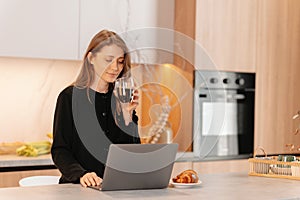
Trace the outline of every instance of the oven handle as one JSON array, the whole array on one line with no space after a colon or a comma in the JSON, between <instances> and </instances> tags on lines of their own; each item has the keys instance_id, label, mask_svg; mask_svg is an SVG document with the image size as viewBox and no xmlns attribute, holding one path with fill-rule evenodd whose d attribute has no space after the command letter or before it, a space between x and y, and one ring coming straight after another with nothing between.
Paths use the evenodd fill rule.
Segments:
<instances>
[{"instance_id":1,"label":"oven handle","mask_svg":"<svg viewBox=\"0 0 300 200\"><path fill-rule=\"evenodd\" d=\"M229 94L225 97L227 97L227 99L242 100L245 99L245 95L243 94Z\"/></svg>"},{"instance_id":2,"label":"oven handle","mask_svg":"<svg viewBox=\"0 0 300 200\"><path fill-rule=\"evenodd\" d=\"M242 100L246 98L244 94L227 94L226 97L227 100ZM203 98L204 99L208 98L207 95L208 94L201 94L200 92L199 97L199 98ZM222 99L220 96L219 98L222 100Z\"/></svg>"}]
</instances>

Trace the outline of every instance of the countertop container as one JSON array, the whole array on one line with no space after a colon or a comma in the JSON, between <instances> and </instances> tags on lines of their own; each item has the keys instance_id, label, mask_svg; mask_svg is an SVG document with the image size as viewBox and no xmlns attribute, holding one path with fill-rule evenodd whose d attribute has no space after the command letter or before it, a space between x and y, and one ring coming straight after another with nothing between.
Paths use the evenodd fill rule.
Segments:
<instances>
[{"instance_id":1,"label":"countertop container","mask_svg":"<svg viewBox=\"0 0 300 200\"><path fill-rule=\"evenodd\" d=\"M282 156L283 155L268 157L263 148L260 147L256 149L256 150L253 158L248 159L249 165L249 175L254 176L270 177L277 178L284 178L291 179L300 180L300 162L296 162L280 161ZM257 157L256 154L257 150L262 150L266 156L262 157ZM300 158L295 157L296 160L299 160Z\"/></svg>"}]
</instances>

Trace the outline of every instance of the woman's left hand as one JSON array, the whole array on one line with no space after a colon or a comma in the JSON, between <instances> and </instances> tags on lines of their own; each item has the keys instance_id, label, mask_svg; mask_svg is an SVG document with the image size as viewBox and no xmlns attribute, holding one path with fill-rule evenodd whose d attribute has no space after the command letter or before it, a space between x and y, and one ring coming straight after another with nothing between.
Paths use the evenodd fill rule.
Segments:
<instances>
[{"instance_id":1,"label":"woman's left hand","mask_svg":"<svg viewBox=\"0 0 300 200\"><path fill-rule=\"evenodd\" d=\"M95 172L85 173L81 178L80 176L80 182L83 187L92 186L96 186L101 184L102 180L100 177L99 178Z\"/></svg>"}]
</instances>

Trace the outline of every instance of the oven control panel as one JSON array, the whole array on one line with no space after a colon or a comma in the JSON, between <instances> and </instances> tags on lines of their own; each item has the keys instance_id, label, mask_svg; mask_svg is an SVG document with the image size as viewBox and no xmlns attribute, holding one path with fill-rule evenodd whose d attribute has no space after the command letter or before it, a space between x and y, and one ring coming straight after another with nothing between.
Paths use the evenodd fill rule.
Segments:
<instances>
[{"instance_id":1,"label":"oven control panel","mask_svg":"<svg viewBox=\"0 0 300 200\"><path fill-rule=\"evenodd\" d=\"M210 88L210 89L214 88L235 89L241 89L245 88L250 89L254 89L255 87L255 74L253 73L228 72L223 71L201 70L196 70L195 73L195 79L194 83L196 88Z\"/></svg>"}]
</instances>

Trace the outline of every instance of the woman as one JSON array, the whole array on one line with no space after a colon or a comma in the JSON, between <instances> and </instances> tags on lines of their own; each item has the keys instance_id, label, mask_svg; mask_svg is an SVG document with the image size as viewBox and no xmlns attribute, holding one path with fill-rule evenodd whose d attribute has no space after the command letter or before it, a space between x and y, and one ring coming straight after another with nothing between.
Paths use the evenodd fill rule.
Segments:
<instances>
[{"instance_id":1,"label":"woman","mask_svg":"<svg viewBox=\"0 0 300 200\"><path fill-rule=\"evenodd\" d=\"M102 180L108 148L110 143L140 143L137 130L137 123L138 119L136 115L135 110L138 105L138 94L136 90L130 103L120 103L113 93L114 82L118 78L130 74L131 64L127 46L124 42L118 35L111 31L103 30L96 34L90 43L84 56L83 64L80 72L75 82L60 93L57 102L55 112L53 129L54 137L51 152L53 161L62 174L59 183L80 183L83 187L99 185Z\"/></svg>"}]
</instances>

